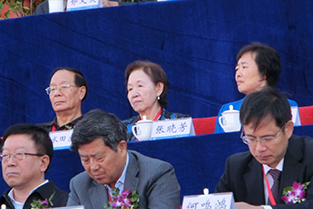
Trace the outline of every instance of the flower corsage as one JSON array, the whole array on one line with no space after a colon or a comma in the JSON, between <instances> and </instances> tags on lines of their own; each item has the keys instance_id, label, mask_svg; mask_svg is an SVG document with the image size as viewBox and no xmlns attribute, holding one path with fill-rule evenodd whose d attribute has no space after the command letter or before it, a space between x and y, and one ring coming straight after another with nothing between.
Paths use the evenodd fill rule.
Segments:
<instances>
[{"instance_id":1,"label":"flower corsage","mask_svg":"<svg viewBox=\"0 0 313 209\"><path fill-rule=\"evenodd\" d=\"M311 182L306 182L302 184L300 184L296 182L294 182L292 186L287 187L283 190L283 194L282 198L285 202L286 204L293 203L301 203L305 201L306 199L306 194L305 189L306 191L307 187L310 183Z\"/></svg>"},{"instance_id":2,"label":"flower corsage","mask_svg":"<svg viewBox=\"0 0 313 209\"><path fill-rule=\"evenodd\" d=\"M136 190L134 190L131 192L128 190L123 190L120 195L120 190L117 188L113 190L112 197L112 202L109 202L109 204L105 204L104 207L104 208L109 209L136 209L138 208L139 198L137 192L136 194Z\"/></svg>"},{"instance_id":3,"label":"flower corsage","mask_svg":"<svg viewBox=\"0 0 313 209\"><path fill-rule=\"evenodd\" d=\"M46 209L50 207L48 206L53 206L52 200L55 194L55 192L49 197L48 201L47 199L43 200L37 199L39 200L32 200L34 201L30 204L31 208L32 209Z\"/></svg>"}]
</instances>

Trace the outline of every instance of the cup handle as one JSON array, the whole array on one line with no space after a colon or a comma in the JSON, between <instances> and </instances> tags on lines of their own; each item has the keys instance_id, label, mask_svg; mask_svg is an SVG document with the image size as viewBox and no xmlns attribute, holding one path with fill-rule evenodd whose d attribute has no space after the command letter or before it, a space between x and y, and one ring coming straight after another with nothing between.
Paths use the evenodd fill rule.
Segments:
<instances>
[{"instance_id":1,"label":"cup handle","mask_svg":"<svg viewBox=\"0 0 313 209\"><path fill-rule=\"evenodd\" d=\"M222 118L223 118L225 117L221 116L217 119L219 119L219 123L220 125L223 129L224 131L224 127L222 123Z\"/></svg>"},{"instance_id":2,"label":"cup handle","mask_svg":"<svg viewBox=\"0 0 313 209\"><path fill-rule=\"evenodd\" d=\"M135 128L137 127L135 123L132 127L132 132L136 138L137 140L138 138L138 137L136 133Z\"/></svg>"}]
</instances>

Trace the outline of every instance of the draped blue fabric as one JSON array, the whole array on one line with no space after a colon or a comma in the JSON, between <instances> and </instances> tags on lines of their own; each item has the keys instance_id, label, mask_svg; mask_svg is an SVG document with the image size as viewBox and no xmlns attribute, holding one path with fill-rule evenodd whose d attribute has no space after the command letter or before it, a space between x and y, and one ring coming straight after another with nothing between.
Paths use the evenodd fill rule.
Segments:
<instances>
[{"instance_id":1,"label":"draped blue fabric","mask_svg":"<svg viewBox=\"0 0 313 209\"><path fill-rule=\"evenodd\" d=\"M242 94L238 93L234 79L235 55L241 47L254 41L258 41L273 46L280 54L283 67L278 87L301 106L313 105L313 68L313 2L309 0L303 1L287 0L283 1L219 0L184 0L178 1L136 4L111 8L105 8L82 11L41 15L0 21L0 113L0 135L10 125L23 122L36 123L51 121L55 116L48 97L43 90L48 86L50 74L55 67L65 66L79 68L88 80L89 86L89 93L83 104L83 112L98 108L115 114L123 120L135 115L127 100L124 82L124 70L129 63L137 59L148 60L162 64L171 84L168 96L170 103L167 109L173 112L187 113L193 117L203 117L216 116L222 104L243 98ZM174 164L182 187L183 195L201 193L203 187L207 185L212 190L222 172L226 156L244 148L221 143L225 140L233 141L236 134L224 134L226 135L206 136L175 140L142 143L142 145L131 145L148 154L162 159L164 154L176 156L171 158L163 157ZM67 162L68 158L78 161L74 153L62 155L63 151L57 151L54 161L48 176L51 179L57 178L53 172L63 172L72 175L80 171L82 167L73 167L73 171L68 171ZM200 164L185 164L185 161L199 157L199 149L205 152L202 157L207 161ZM67 188L69 177L57 181L58 186ZM226 145L224 153L217 150ZM6 187L1 185L0 190Z\"/></svg>"},{"instance_id":2,"label":"draped blue fabric","mask_svg":"<svg viewBox=\"0 0 313 209\"><path fill-rule=\"evenodd\" d=\"M52 120L55 116L44 90L48 85L51 71L56 67L64 66L75 67L81 70L89 82L89 93L83 104L83 113L95 108L99 108L117 114L122 120L135 114L128 103L124 83L124 70L129 63L137 59L150 60L161 64L166 72L171 84L168 96L170 103L167 110L189 114L193 117L205 117L217 115L222 104L242 98L244 95L238 93L234 79L235 55L242 46L256 40L273 46L280 53L283 66L278 88L289 93L288 97L298 102L299 106L313 105L313 86L309 84L313 77L312 63L313 43L313 1L277 1L265 0L261 2L245 0L232 1L206 0L183 1L156 2L72 12L40 15L0 21L0 93L1 99L0 110L2 114L0 121L0 135L10 125L22 122L38 123Z\"/></svg>"}]
</instances>

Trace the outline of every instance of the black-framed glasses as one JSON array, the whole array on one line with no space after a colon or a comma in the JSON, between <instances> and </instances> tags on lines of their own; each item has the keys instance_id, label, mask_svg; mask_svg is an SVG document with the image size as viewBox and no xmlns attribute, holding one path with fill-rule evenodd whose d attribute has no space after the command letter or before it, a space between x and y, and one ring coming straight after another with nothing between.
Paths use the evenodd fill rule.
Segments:
<instances>
[{"instance_id":1,"label":"black-framed glasses","mask_svg":"<svg viewBox=\"0 0 313 209\"><path fill-rule=\"evenodd\" d=\"M258 139L254 137L250 136L246 136L244 135L244 131L241 132L241 136L240 136L243 142L248 145L255 145L258 141L262 144L264 145L271 142L272 141L278 137L284 128L284 125L275 136L265 136Z\"/></svg>"},{"instance_id":2,"label":"black-framed glasses","mask_svg":"<svg viewBox=\"0 0 313 209\"><path fill-rule=\"evenodd\" d=\"M44 155L45 154L33 153L20 152L18 153L12 153L14 154L6 153L2 153L0 156L0 161L7 162L8 162L11 157L13 157L13 159L21 161L21 160L25 159L26 154L27 155L32 156L37 156L39 157Z\"/></svg>"},{"instance_id":3,"label":"black-framed glasses","mask_svg":"<svg viewBox=\"0 0 313 209\"><path fill-rule=\"evenodd\" d=\"M59 86L50 86L45 89L46 93L49 95L57 90L59 90L61 92L64 90L69 89L71 87L78 87L75 85L67 84L63 84Z\"/></svg>"}]
</instances>

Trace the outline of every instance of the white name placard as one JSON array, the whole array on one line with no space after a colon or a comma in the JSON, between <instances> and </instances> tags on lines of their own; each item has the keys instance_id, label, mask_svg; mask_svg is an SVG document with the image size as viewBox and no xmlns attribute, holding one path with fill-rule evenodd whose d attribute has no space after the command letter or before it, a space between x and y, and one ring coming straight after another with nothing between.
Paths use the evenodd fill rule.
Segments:
<instances>
[{"instance_id":1,"label":"white name placard","mask_svg":"<svg viewBox=\"0 0 313 209\"><path fill-rule=\"evenodd\" d=\"M182 209L236 209L235 206L233 195L233 193L229 192L227 193L217 193L205 195L200 195L184 196Z\"/></svg>"},{"instance_id":2,"label":"white name placard","mask_svg":"<svg viewBox=\"0 0 313 209\"><path fill-rule=\"evenodd\" d=\"M67 7L66 11L72 11L83 10L97 8L102 7L102 0L68 0L67 3Z\"/></svg>"},{"instance_id":3,"label":"white name placard","mask_svg":"<svg viewBox=\"0 0 313 209\"><path fill-rule=\"evenodd\" d=\"M192 119L190 116L189 118L175 119L158 121L154 121L152 127L151 136L151 140L162 139L168 138L185 137L193 135L195 135L193 126Z\"/></svg>"},{"instance_id":4,"label":"white name placard","mask_svg":"<svg viewBox=\"0 0 313 209\"><path fill-rule=\"evenodd\" d=\"M53 144L54 150L67 149L71 146L71 138L73 131L74 130L65 130L63 131L58 131L50 132L49 134Z\"/></svg>"}]
</instances>

